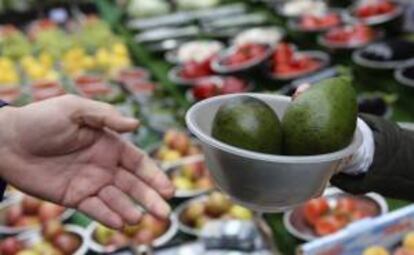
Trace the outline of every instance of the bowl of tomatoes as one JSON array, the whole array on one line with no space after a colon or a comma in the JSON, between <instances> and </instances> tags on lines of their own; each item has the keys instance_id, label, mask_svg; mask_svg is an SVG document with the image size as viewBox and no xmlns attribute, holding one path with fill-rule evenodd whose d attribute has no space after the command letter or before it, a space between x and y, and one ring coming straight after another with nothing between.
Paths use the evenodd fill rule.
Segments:
<instances>
[{"instance_id":1,"label":"bowl of tomatoes","mask_svg":"<svg viewBox=\"0 0 414 255\"><path fill-rule=\"evenodd\" d=\"M248 43L241 45L235 45L221 52L211 63L211 67L214 72L221 74L247 74L260 69L270 57L273 52L273 46L268 44L254 43Z\"/></svg>"},{"instance_id":2,"label":"bowl of tomatoes","mask_svg":"<svg viewBox=\"0 0 414 255\"><path fill-rule=\"evenodd\" d=\"M318 44L324 48L327 51L336 56L336 59L343 57L350 58L352 52L357 49L367 46L367 45L379 40L384 37L384 32L382 30L374 29L371 27L361 23L354 24L350 24L337 27L330 29L324 33L318 36Z\"/></svg>"},{"instance_id":3,"label":"bowl of tomatoes","mask_svg":"<svg viewBox=\"0 0 414 255\"><path fill-rule=\"evenodd\" d=\"M402 4L396 1L384 0L359 0L354 3L348 10L348 16L352 19L356 20L361 23L375 27L383 28L388 34L395 34L401 31L402 26L403 28L404 16L404 12Z\"/></svg>"},{"instance_id":4,"label":"bowl of tomatoes","mask_svg":"<svg viewBox=\"0 0 414 255\"><path fill-rule=\"evenodd\" d=\"M328 54L321 51L298 51L294 45L287 43L280 43L273 54L270 62L268 67L267 74L268 78L277 83L285 84L295 79L302 78L306 76L310 75L323 69L327 67L330 63L330 58Z\"/></svg>"},{"instance_id":5,"label":"bowl of tomatoes","mask_svg":"<svg viewBox=\"0 0 414 255\"><path fill-rule=\"evenodd\" d=\"M292 235L302 240L309 241L335 233L360 220L367 218L375 217L384 214L388 212L388 205L383 197L375 193L369 193L365 195L355 196L345 193L338 189L334 188L328 188L322 197L313 199L302 205L284 214L283 221L286 228Z\"/></svg>"},{"instance_id":6,"label":"bowl of tomatoes","mask_svg":"<svg viewBox=\"0 0 414 255\"><path fill-rule=\"evenodd\" d=\"M292 18L288 21L288 26L293 33L292 34L295 39L302 44L309 46L315 43L318 35L323 32L340 25L343 24L343 11L336 9L329 9L324 12L316 14L317 13L304 13L298 17Z\"/></svg>"},{"instance_id":7,"label":"bowl of tomatoes","mask_svg":"<svg viewBox=\"0 0 414 255\"><path fill-rule=\"evenodd\" d=\"M174 67L169 71L168 76L170 80L174 83L178 85L185 86L191 86L197 81L204 78L214 75L214 71L211 66L211 62L216 58L215 55L209 57L205 59L193 59L183 63L181 65Z\"/></svg>"},{"instance_id":8,"label":"bowl of tomatoes","mask_svg":"<svg viewBox=\"0 0 414 255\"><path fill-rule=\"evenodd\" d=\"M189 101L198 101L206 99L215 96L227 94L248 92L253 90L255 86L252 82L249 82L239 77L233 76L213 76L197 81L191 89L187 91L186 96Z\"/></svg>"}]
</instances>

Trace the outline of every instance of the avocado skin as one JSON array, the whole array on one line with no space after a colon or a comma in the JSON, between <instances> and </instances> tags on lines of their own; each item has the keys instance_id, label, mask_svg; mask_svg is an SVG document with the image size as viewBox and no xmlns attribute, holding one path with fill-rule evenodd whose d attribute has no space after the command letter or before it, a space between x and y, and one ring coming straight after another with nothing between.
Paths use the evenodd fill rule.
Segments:
<instances>
[{"instance_id":1,"label":"avocado skin","mask_svg":"<svg viewBox=\"0 0 414 255\"><path fill-rule=\"evenodd\" d=\"M283 139L283 150L286 155L315 155L333 152L341 149L349 145L353 138L357 120L357 103L356 94L350 80L345 77L338 77L325 80L313 86L298 97L291 103L282 119Z\"/></svg>"},{"instance_id":2,"label":"avocado skin","mask_svg":"<svg viewBox=\"0 0 414 255\"><path fill-rule=\"evenodd\" d=\"M282 131L280 122L276 114L267 104L256 98L248 96L241 96L232 98L221 106L215 116L213 123L212 136L220 141L233 146L252 151L270 154L280 154L282 145Z\"/></svg>"}]
</instances>

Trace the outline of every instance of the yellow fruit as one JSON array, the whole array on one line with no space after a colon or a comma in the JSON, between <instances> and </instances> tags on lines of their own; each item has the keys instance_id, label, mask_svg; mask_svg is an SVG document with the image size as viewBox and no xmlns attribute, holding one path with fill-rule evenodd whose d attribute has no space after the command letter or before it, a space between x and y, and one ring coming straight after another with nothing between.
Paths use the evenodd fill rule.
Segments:
<instances>
[{"instance_id":1,"label":"yellow fruit","mask_svg":"<svg viewBox=\"0 0 414 255\"><path fill-rule=\"evenodd\" d=\"M113 54L114 52L116 55L120 55L124 56L128 55L128 50L126 46L124 44L120 43L115 43L112 47Z\"/></svg>"},{"instance_id":2,"label":"yellow fruit","mask_svg":"<svg viewBox=\"0 0 414 255\"><path fill-rule=\"evenodd\" d=\"M233 205L230 209L229 214L233 217L237 219L244 220L248 220L252 219L252 214L250 210L244 207L237 205Z\"/></svg>"},{"instance_id":3,"label":"yellow fruit","mask_svg":"<svg viewBox=\"0 0 414 255\"><path fill-rule=\"evenodd\" d=\"M21 60L20 62L21 64L24 68L28 68L29 66L36 65L36 61L33 56L24 56Z\"/></svg>"},{"instance_id":4,"label":"yellow fruit","mask_svg":"<svg viewBox=\"0 0 414 255\"><path fill-rule=\"evenodd\" d=\"M93 57L89 56L85 56L82 60L81 64L84 69L88 69L89 70L94 68L95 66L95 61Z\"/></svg>"},{"instance_id":5,"label":"yellow fruit","mask_svg":"<svg viewBox=\"0 0 414 255\"><path fill-rule=\"evenodd\" d=\"M102 244L107 244L112 236L117 232L102 225L98 225L95 231L94 236L97 241Z\"/></svg>"},{"instance_id":6,"label":"yellow fruit","mask_svg":"<svg viewBox=\"0 0 414 255\"><path fill-rule=\"evenodd\" d=\"M182 177L174 177L172 181L174 185L177 189L184 190L190 190L194 188L193 184L188 178Z\"/></svg>"},{"instance_id":7,"label":"yellow fruit","mask_svg":"<svg viewBox=\"0 0 414 255\"><path fill-rule=\"evenodd\" d=\"M411 233L408 233L405 237L403 241L403 247L411 251L414 251L414 232L409 232Z\"/></svg>"},{"instance_id":8,"label":"yellow fruit","mask_svg":"<svg viewBox=\"0 0 414 255\"><path fill-rule=\"evenodd\" d=\"M390 255L390 254L384 247L378 246L373 246L364 250L363 255Z\"/></svg>"},{"instance_id":9,"label":"yellow fruit","mask_svg":"<svg viewBox=\"0 0 414 255\"><path fill-rule=\"evenodd\" d=\"M53 65L53 58L50 54L46 52L42 52L39 56L39 61L43 66L47 68L51 68Z\"/></svg>"},{"instance_id":10,"label":"yellow fruit","mask_svg":"<svg viewBox=\"0 0 414 255\"><path fill-rule=\"evenodd\" d=\"M166 161L175 161L180 159L181 158L181 154L177 151L173 150L170 150L165 153L163 158L161 158L161 160Z\"/></svg>"},{"instance_id":11,"label":"yellow fruit","mask_svg":"<svg viewBox=\"0 0 414 255\"><path fill-rule=\"evenodd\" d=\"M111 61L111 57L109 53L106 49L102 48L101 48L96 52L96 56L95 56L97 64L100 66L105 67L109 65Z\"/></svg>"},{"instance_id":12,"label":"yellow fruit","mask_svg":"<svg viewBox=\"0 0 414 255\"><path fill-rule=\"evenodd\" d=\"M39 255L41 254L33 250L26 249L26 250L19 251L16 255Z\"/></svg>"}]
</instances>

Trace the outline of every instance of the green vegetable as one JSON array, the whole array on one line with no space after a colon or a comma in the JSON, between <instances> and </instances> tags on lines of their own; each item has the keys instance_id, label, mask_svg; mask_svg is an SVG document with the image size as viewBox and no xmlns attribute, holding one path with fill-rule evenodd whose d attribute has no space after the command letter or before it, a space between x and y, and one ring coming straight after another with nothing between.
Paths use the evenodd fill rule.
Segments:
<instances>
[{"instance_id":1,"label":"green vegetable","mask_svg":"<svg viewBox=\"0 0 414 255\"><path fill-rule=\"evenodd\" d=\"M356 94L349 79L342 77L325 80L313 86L294 100L288 108L282 120L283 134L283 149L285 154L292 155L313 155L333 152L341 149L349 145L353 137L356 126L357 116L357 103Z\"/></svg>"},{"instance_id":2,"label":"green vegetable","mask_svg":"<svg viewBox=\"0 0 414 255\"><path fill-rule=\"evenodd\" d=\"M256 98L245 96L230 99L220 107L214 119L212 133L213 137L225 143L241 148L253 151L272 154L278 154L281 152L282 138L282 132L279 120L276 114L267 104Z\"/></svg>"}]
</instances>

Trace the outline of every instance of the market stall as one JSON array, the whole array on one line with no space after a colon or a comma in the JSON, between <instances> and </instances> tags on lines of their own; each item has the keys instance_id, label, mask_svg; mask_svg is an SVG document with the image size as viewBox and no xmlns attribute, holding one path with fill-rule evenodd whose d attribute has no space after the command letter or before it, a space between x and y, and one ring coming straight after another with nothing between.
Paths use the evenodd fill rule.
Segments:
<instances>
[{"instance_id":1,"label":"market stall","mask_svg":"<svg viewBox=\"0 0 414 255\"><path fill-rule=\"evenodd\" d=\"M413 129L414 111L414 6L410 1L396 0L360 1L308 0L270 1L205 0L201 1L133 0L127 1L93 0L83 1L0 1L0 99L18 106L66 94L72 94L113 104L124 114L140 119L141 125L138 131L124 137L146 151L169 176L177 190L170 203L174 211L169 219L160 220L147 213L138 225L126 227L122 232L109 229L76 211L33 198L10 187L0 205L0 254L133 254L138 251L156 254L262 254L407 254L413 253L413 214L410 202L388 198L376 193L354 196L329 186L321 197L285 210L254 210L242 199L236 202L217 189L212 177L218 170L210 172L205 161L206 145L190 132L185 121L186 112L195 103L221 95L256 92L272 95L292 96L301 84L313 85L328 78L344 75L350 78L357 93L358 112L372 114L400 123L403 128ZM249 196L240 192L232 197L243 198ZM272 194L268 197L289 196L291 194Z\"/></svg>"}]
</instances>

